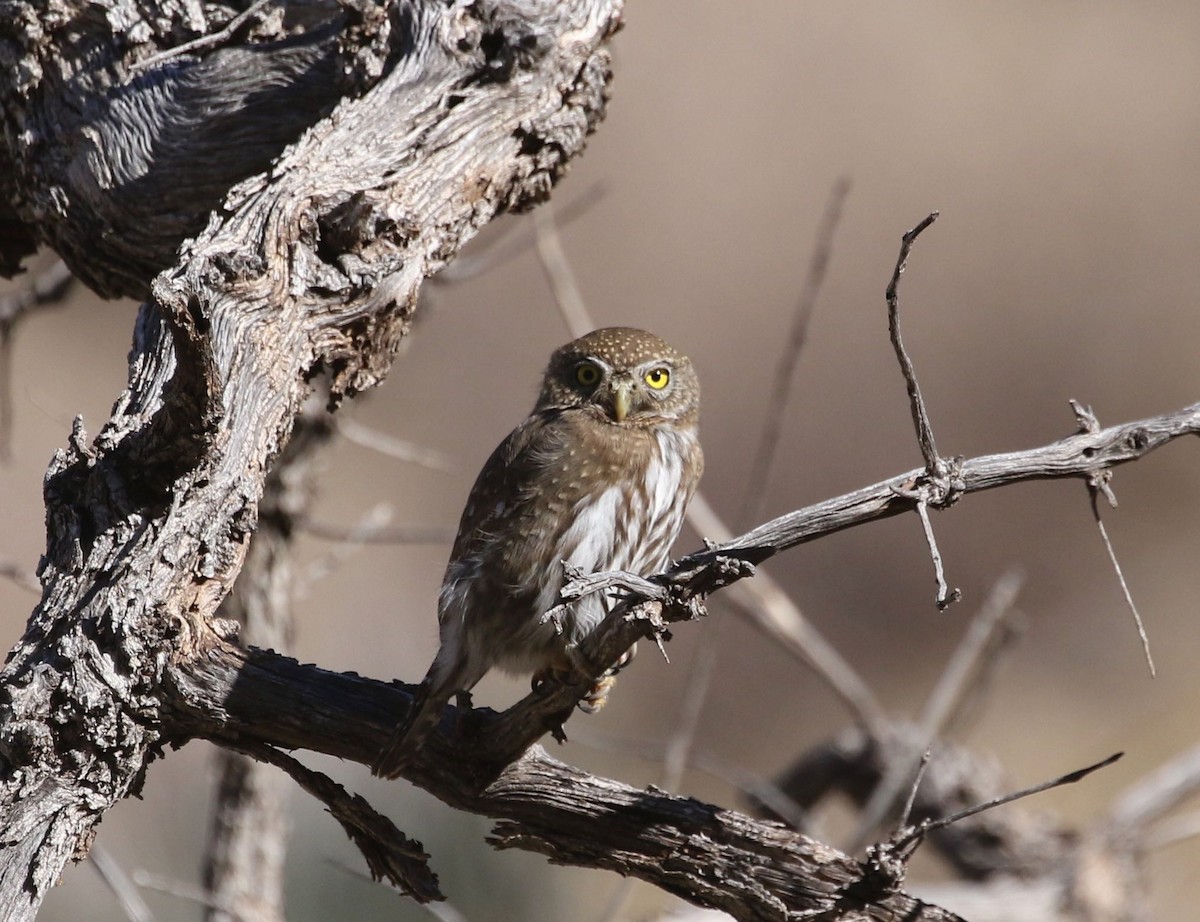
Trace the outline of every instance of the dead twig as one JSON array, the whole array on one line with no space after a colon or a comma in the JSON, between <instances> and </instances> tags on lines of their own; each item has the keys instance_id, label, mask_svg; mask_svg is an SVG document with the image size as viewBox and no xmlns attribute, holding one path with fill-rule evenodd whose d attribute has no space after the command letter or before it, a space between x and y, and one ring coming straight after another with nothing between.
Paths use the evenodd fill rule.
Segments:
<instances>
[{"instance_id":1,"label":"dead twig","mask_svg":"<svg viewBox=\"0 0 1200 922\"><path fill-rule=\"evenodd\" d=\"M415 464L429 469L443 471L453 471L458 467L449 455L414 443L371 428L350 417L335 417L335 425L338 433L352 443L403 462Z\"/></svg>"},{"instance_id":2,"label":"dead twig","mask_svg":"<svg viewBox=\"0 0 1200 922\"><path fill-rule=\"evenodd\" d=\"M885 295L888 306L889 335L905 381L917 438L926 466L926 475L918 481L912 493L934 564L938 589L936 599L938 609L943 610L961 598L961 590L949 588L945 579L942 561L927 510L929 503L944 508L956 500L956 459L946 460L938 454L926 406L922 397L913 364L904 347L900 334L898 286L915 240L939 217L938 212L933 212L903 235L901 249Z\"/></svg>"},{"instance_id":3,"label":"dead twig","mask_svg":"<svg viewBox=\"0 0 1200 922\"><path fill-rule=\"evenodd\" d=\"M1016 573L1008 573L997 582L968 629L926 702L913 734L906 756L890 760L886 771L863 810L853 842L848 851L857 852L867 843L871 834L888 816L908 779L919 773L918 765L928 760L930 750L969 692L972 677L981 673L980 663L1004 621L1012 611L1022 580ZM915 783L910 793L909 811L915 791Z\"/></svg>"},{"instance_id":4,"label":"dead twig","mask_svg":"<svg viewBox=\"0 0 1200 922\"><path fill-rule=\"evenodd\" d=\"M202 36L178 46L158 52L132 65L129 70L134 73L153 67L182 55L215 47L231 39L246 22L260 13L272 0L256 0L249 7L234 17L220 30Z\"/></svg>"},{"instance_id":5,"label":"dead twig","mask_svg":"<svg viewBox=\"0 0 1200 922\"><path fill-rule=\"evenodd\" d=\"M766 486L782 432L785 410L791 398L797 364L807 339L809 325L832 257L834 238L851 185L849 177L841 177L833 185L819 227L786 342L777 366L773 387L767 401L764 426L749 470L742 504L743 522L752 522L759 518L766 493Z\"/></svg>"},{"instance_id":6,"label":"dead twig","mask_svg":"<svg viewBox=\"0 0 1200 922\"><path fill-rule=\"evenodd\" d=\"M110 853L101 846L96 845L89 851L88 859L117 899L123 911L130 922L154 922L154 916L138 891L134 882Z\"/></svg>"},{"instance_id":7,"label":"dead twig","mask_svg":"<svg viewBox=\"0 0 1200 922\"><path fill-rule=\"evenodd\" d=\"M1116 508L1118 503L1111 485L1111 471L1102 471L1094 474L1087 479L1091 509L1111 564L1116 575L1127 605L1133 617L1148 668L1152 678L1156 676L1156 670L1144 624L1130 591L1100 512L1099 498L1102 494L1111 508ZM1073 399L1069 401L1081 431L1085 433L1094 433L1100 431L1099 421L1092 409Z\"/></svg>"},{"instance_id":8,"label":"dead twig","mask_svg":"<svg viewBox=\"0 0 1200 922\"><path fill-rule=\"evenodd\" d=\"M409 839L387 818L376 812L362 796L349 794L344 788L322 773L308 768L292 757L269 745L247 742L235 744L226 740L224 746L240 751L253 758L279 767L308 793L323 803L364 857L373 876L387 881L401 893L423 903L444 898L440 891L437 876L428 865L429 857L419 842Z\"/></svg>"}]
</instances>

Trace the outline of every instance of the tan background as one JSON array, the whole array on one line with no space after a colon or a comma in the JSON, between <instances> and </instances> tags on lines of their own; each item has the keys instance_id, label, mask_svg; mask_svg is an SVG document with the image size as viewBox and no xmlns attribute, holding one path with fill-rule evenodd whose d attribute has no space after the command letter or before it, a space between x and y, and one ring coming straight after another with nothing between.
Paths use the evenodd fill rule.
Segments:
<instances>
[{"instance_id":1,"label":"tan background","mask_svg":"<svg viewBox=\"0 0 1200 922\"><path fill-rule=\"evenodd\" d=\"M771 515L858 487L919 465L902 384L887 342L883 294L902 232L936 207L943 217L920 241L903 289L904 328L943 452L970 455L1039 445L1073 430L1068 397L1093 404L1104 423L1132 420L1200 400L1196 295L1200 287L1200 5L1191 2L807 3L632 2L617 47L612 113L556 197L560 209L602 183L604 194L563 236L597 321L645 325L692 355L704 381L705 490L721 513L737 522L745 469L822 208L837 176L854 182L766 498ZM934 519L951 578L967 599L946 615L934 610L931 569L915 517L875 524L790 552L770 570L899 714L916 710L988 587L1008 567L1025 570L1026 633L965 740L1009 766L1014 783L1034 782L1124 748L1126 760L1084 784L1042 797L1041 804L1083 823L1125 786L1192 743L1200 688L1196 616L1200 530L1196 445L1181 443L1116 476L1121 507L1105 517L1153 640L1160 676L1151 681L1088 509L1080 482L1031 485L973 497ZM322 519L350 524L380 500L394 505L397 521L453 525L477 466L530 405L545 356L567 336L530 252L481 278L440 290L385 388L349 409L361 421L451 454L461 465L452 475L416 469L343 445L329 464L320 504ZM41 545L40 476L79 412L94 435L122 385L134 305L79 302L34 318L21 328L16 351L16 460L0 472L0 554L34 567ZM435 648L433 604L447 546L362 549L299 601L298 657L379 677L420 678ZM457 815L407 785L374 782L363 767L308 759L378 804L430 849L450 899L469 920L599 920L619 880L612 875L549 867L539 858L487 849L485 820ZM767 775L844 723L847 716L811 676L741 621L726 624L713 694L700 727L701 748ZM152 769L143 802L122 803L104 822L98 840L125 866L196 882L212 776L210 750L196 743ZM362 866L337 826L298 793L289 881L290 919L426 918L419 910L337 868ZM599 718L573 722L576 737L662 740L676 723L690 657L705 624L678 629L669 666L644 653ZM1161 919L1184 918L1200 898L1195 841L1149 857L1151 894ZM122 918L92 868L73 868L43 910L45 920ZM658 777L655 764L572 742L561 756L639 785ZM0 625L6 645L17 637L34 598L0 583ZM739 794L702 773L689 774L682 791L737 806ZM200 910L174 896L147 896L160 920L195 919ZM476 700L507 705L524 686L489 679ZM666 899L643 887L629 918L648 918ZM306 538L305 559L319 558L329 546Z\"/></svg>"}]
</instances>

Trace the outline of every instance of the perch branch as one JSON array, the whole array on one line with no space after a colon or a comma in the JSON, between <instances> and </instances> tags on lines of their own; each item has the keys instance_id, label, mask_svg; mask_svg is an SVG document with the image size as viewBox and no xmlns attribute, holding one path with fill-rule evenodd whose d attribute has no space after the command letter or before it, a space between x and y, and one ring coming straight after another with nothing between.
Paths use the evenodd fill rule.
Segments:
<instances>
[{"instance_id":1,"label":"perch branch","mask_svg":"<svg viewBox=\"0 0 1200 922\"><path fill-rule=\"evenodd\" d=\"M725 911L742 920L810 918L943 922L957 917L898 892L863 893L861 864L830 848L780 826L654 789L643 790L583 772L549 757L540 746L532 746L510 764L495 755L506 748L495 739L506 731L504 716L482 709L443 722L406 769L406 776L452 807L502 820L493 833L493 845L533 850L561 863L603 868L642 879L687 899ZM304 665L273 653L218 644L171 670L173 727L184 736L202 736L236 748L263 745L281 749L307 748L364 764L372 762L413 689Z\"/></svg>"}]
</instances>

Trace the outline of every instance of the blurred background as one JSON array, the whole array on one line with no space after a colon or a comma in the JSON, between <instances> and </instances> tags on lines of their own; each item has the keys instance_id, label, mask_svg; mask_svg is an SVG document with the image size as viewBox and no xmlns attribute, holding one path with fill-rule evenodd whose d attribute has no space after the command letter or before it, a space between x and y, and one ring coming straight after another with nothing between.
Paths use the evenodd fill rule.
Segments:
<instances>
[{"instance_id":1,"label":"blurred background","mask_svg":"<svg viewBox=\"0 0 1200 922\"><path fill-rule=\"evenodd\" d=\"M1155 415L1200 400L1200 91L1200 5L1191 2L805 3L631 2L616 47L611 113L554 197L560 215L587 203L562 229L563 242L596 323L646 326L692 356L704 385L705 494L733 529L743 530L747 467L765 423L767 398L829 193L841 176L852 182L762 505L764 519L920 466L902 380L888 342L884 296L902 233L936 208L943 216L918 242L901 290L903 329L943 454L970 456L1042 445L1075 431L1069 397L1093 406L1104 425ZM1041 483L972 496L934 519L950 582L965 592L961 604L939 614L929 556L915 516L868 525L786 553L768 569L897 716L915 714L992 583L1014 566L1028 577L1019 602L1025 631L961 740L1005 765L1015 786L1034 783L1125 749L1120 764L1037 802L1080 826L1098 817L1121 789L1195 742L1200 693L1198 448L1176 443L1114 477L1121 506L1104 517L1149 632L1159 677L1151 679L1080 481ZM453 528L474 475L493 447L529 410L548 353L569 338L531 247L482 275L435 288L387 385L345 409L357 421L449 456L451 472L407 465L344 442L328 458L316 515L349 527L383 501L397 522ZM135 305L80 297L23 323L14 346L15 456L0 472L0 556L33 570L44 541L40 477L79 413L94 436L122 387ZM436 649L435 599L449 545L342 547L303 536L305 567L340 558L320 580L301 580L295 655L330 668L418 681ZM552 867L539 857L487 848L488 820L457 814L404 783L380 783L363 768L309 755L304 759L367 797L428 848L453 906L468 920L602 920L622 880L610 874ZM848 714L817 679L744 620L727 617L696 743L700 752L767 777L847 723ZM629 742L662 744L677 724L697 643L711 623L679 626L665 662L644 650L598 718L573 720L558 757L639 786L660 780L661 764L629 753ZM102 823L98 841L125 867L197 885L213 777L212 750L196 742L154 766L141 801L122 802ZM288 879L289 919L425 919L424 911L345 871L363 865L337 825L297 791ZM1200 899L1200 842L1192 840L1148 856L1151 900L1159 918L1182 918ZM49 921L124 918L93 867L71 868L41 914ZM6 646L16 641L36 596L0 581L0 625ZM690 770L679 792L738 807L743 795L721 780ZM198 919L202 909L177 895L146 894L159 920ZM674 901L639 884L622 917L653 919ZM477 691L476 702L502 708L528 686L491 677ZM688 531L678 551L700 545Z\"/></svg>"}]
</instances>

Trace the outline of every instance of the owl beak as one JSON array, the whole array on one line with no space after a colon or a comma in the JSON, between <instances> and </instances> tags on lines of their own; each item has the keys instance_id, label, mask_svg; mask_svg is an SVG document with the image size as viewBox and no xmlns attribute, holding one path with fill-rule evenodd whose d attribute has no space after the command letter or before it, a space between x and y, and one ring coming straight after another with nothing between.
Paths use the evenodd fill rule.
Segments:
<instances>
[{"instance_id":1,"label":"owl beak","mask_svg":"<svg viewBox=\"0 0 1200 922\"><path fill-rule=\"evenodd\" d=\"M628 415L631 408L632 398L632 384L628 382L613 383L613 399L612 403L614 419L618 422L623 422Z\"/></svg>"}]
</instances>

